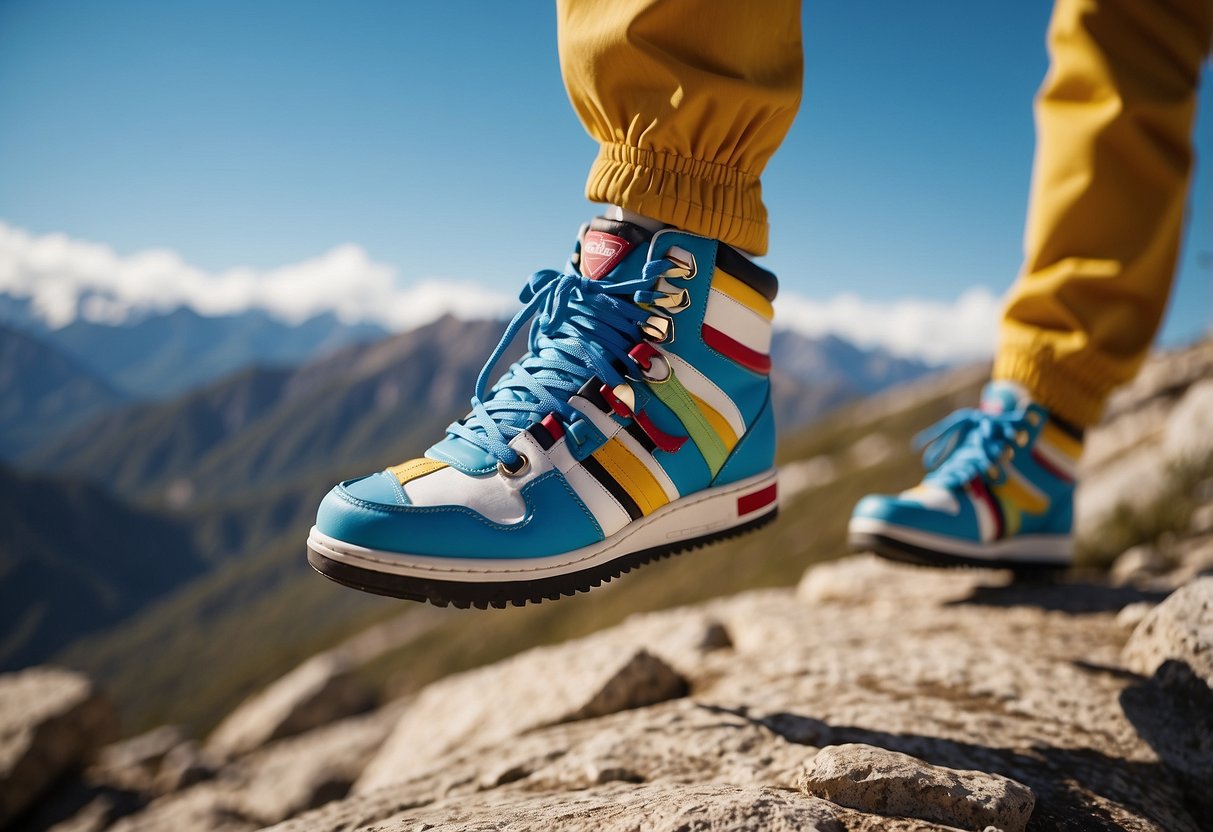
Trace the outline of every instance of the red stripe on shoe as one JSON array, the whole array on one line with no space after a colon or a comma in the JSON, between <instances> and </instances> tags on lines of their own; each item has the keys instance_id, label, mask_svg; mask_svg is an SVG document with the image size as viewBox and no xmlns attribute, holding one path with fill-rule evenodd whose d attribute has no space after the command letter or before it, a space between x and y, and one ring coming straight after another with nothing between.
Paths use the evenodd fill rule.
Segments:
<instances>
[{"instance_id":1,"label":"red stripe on shoe","mask_svg":"<svg viewBox=\"0 0 1213 832\"><path fill-rule=\"evenodd\" d=\"M771 367L771 360L769 355L758 352L744 345L718 330L705 323L701 329L703 340L711 348L751 370L758 373L769 374Z\"/></svg>"},{"instance_id":2,"label":"red stripe on shoe","mask_svg":"<svg viewBox=\"0 0 1213 832\"><path fill-rule=\"evenodd\" d=\"M738 515L743 516L758 510L773 503L777 496L777 483L772 482L769 486L754 492L738 497L737 505Z\"/></svg>"},{"instance_id":3,"label":"red stripe on shoe","mask_svg":"<svg viewBox=\"0 0 1213 832\"><path fill-rule=\"evenodd\" d=\"M540 423L552 436L554 441L558 441L564 435L564 431L559 421L554 415L549 413L542 419Z\"/></svg>"},{"instance_id":4,"label":"red stripe on shoe","mask_svg":"<svg viewBox=\"0 0 1213 832\"><path fill-rule=\"evenodd\" d=\"M1047 459L1044 455L1034 448L1031 453L1031 457L1035 463L1051 475L1060 480L1067 483L1075 481L1069 474L1061 470Z\"/></svg>"},{"instance_id":5,"label":"red stripe on shoe","mask_svg":"<svg viewBox=\"0 0 1213 832\"><path fill-rule=\"evenodd\" d=\"M974 478L969 485L974 495L986 505L994 521L995 529L994 540L1002 539L1004 532L1004 522L1000 505L980 478Z\"/></svg>"}]
</instances>

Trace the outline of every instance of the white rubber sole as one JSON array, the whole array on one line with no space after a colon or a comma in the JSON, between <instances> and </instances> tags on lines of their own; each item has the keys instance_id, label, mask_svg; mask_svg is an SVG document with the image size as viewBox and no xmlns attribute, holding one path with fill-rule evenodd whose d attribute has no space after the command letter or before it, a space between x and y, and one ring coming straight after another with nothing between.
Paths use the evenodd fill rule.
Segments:
<instances>
[{"instance_id":1,"label":"white rubber sole","mask_svg":"<svg viewBox=\"0 0 1213 832\"><path fill-rule=\"evenodd\" d=\"M852 518L848 526L848 537L852 549L868 549L900 559L910 559L944 565L940 559L955 559L969 565L984 565L1014 568L1018 566L1065 568L1073 561L1073 537L1069 535L1022 535L991 542L978 544L889 523L873 518ZM899 550L894 553L883 550L891 547Z\"/></svg>"},{"instance_id":2,"label":"white rubber sole","mask_svg":"<svg viewBox=\"0 0 1213 832\"><path fill-rule=\"evenodd\" d=\"M680 498L635 521L603 541L562 554L536 558L472 558L438 557L373 549L344 542L312 528L307 542L311 566L333 580L378 594L460 604L464 600L481 607L481 600L498 607L498 600L513 603L583 590L646 562L763 525L775 516L778 506L776 473L773 469L763 474Z\"/></svg>"}]
</instances>

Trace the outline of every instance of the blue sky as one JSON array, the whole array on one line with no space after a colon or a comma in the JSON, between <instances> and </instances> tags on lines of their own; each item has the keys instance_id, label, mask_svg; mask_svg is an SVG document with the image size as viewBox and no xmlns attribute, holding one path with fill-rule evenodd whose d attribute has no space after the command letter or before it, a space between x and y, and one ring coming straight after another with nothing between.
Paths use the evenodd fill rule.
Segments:
<instances>
[{"instance_id":1,"label":"blue sky","mask_svg":"<svg viewBox=\"0 0 1213 832\"><path fill-rule=\"evenodd\" d=\"M558 72L554 10L549 3L201 2L0 0L0 219L14 228L107 244L121 257L152 248L173 250L189 265L215 274L241 265L264 271L311 258L352 242L405 286L429 278L457 278L511 294L532 270L562 264L577 225L592 213L581 192L594 149L568 105ZM1005 3L809 0L805 7L806 83L803 110L763 181L772 220L770 265L789 292L823 301L849 291L866 303L921 298L946 303L976 284L1000 294L1018 269L1033 138L1030 101L1045 71L1044 32L1050 4L1039 0ZM1206 169L1197 179L1189 238L1165 340L1183 340L1208 327L1212 305L1208 260L1213 257L1213 179ZM1206 84L1198 147L1211 151L1213 96Z\"/></svg>"}]
</instances>

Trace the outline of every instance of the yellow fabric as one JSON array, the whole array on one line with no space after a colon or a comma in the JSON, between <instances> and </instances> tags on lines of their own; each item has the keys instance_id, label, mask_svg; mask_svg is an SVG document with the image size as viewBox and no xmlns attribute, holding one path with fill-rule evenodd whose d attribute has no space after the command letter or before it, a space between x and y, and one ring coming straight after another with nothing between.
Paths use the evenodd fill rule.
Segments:
<instances>
[{"instance_id":1,"label":"yellow fabric","mask_svg":"<svg viewBox=\"0 0 1213 832\"><path fill-rule=\"evenodd\" d=\"M717 267L714 273L711 288L723 293L770 322L774 316L774 310L772 305L765 297L745 283Z\"/></svg>"},{"instance_id":2,"label":"yellow fabric","mask_svg":"<svg viewBox=\"0 0 1213 832\"><path fill-rule=\"evenodd\" d=\"M424 458L416 458L388 468L387 471L395 475L401 485L426 475L447 466L445 462Z\"/></svg>"},{"instance_id":3,"label":"yellow fabric","mask_svg":"<svg viewBox=\"0 0 1213 832\"><path fill-rule=\"evenodd\" d=\"M591 136L601 145L587 182L587 196L591 201L615 204L680 228L715 238L755 254L765 254L768 242L767 214L761 198L760 174L788 131L800 102L803 70L799 0L765 0L761 3L720 0L557 0L560 61L571 103Z\"/></svg>"},{"instance_id":4,"label":"yellow fabric","mask_svg":"<svg viewBox=\"0 0 1213 832\"><path fill-rule=\"evenodd\" d=\"M1076 461L1080 458L1083 447L1082 442L1068 435L1061 429L1050 423L1046 423L1040 434L1039 442L1043 442Z\"/></svg>"},{"instance_id":5,"label":"yellow fabric","mask_svg":"<svg viewBox=\"0 0 1213 832\"><path fill-rule=\"evenodd\" d=\"M1024 511L1034 514L1041 514L1049 508L1049 501L1043 495L1030 491L1017 477L1009 477L1002 483L994 486L993 490L1004 510L1005 516L1008 503L1020 511Z\"/></svg>"},{"instance_id":6,"label":"yellow fabric","mask_svg":"<svg viewBox=\"0 0 1213 832\"><path fill-rule=\"evenodd\" d=\"M712 407L704 400L688 390L689 395L725 445L726 450L731 451L737 444L738 438L724 416Z\"/></svg>"},{"instance_id":7,"label":"yellow fabric","mask_svg":"<svg viewBox=\"0 0 1213 832\"><path fill-rule=\"evenodd\" d=\"M616 439L612 439L592 454L592 455L619 485L627 491L645 516L668 502L665 492L653 475L633 454Z\"/></svg>"},{"instance_id":8,"label":"yellow fabric","mask_svg":"<svg viewBox=\"0 0 1213 832\"><path fill-rule=\"evenodd\" d=\"M1036 104L1038 142L1025 238L1025 267L1007 301L994 377L1022 383L1040 403L1067 420L1084 426L1096 423L1108 392L1135 375L1156 333L1166 303L1177 258L1192 155L1190 141L1200 67L1213 35L1213 3L1208 0L1057 0L1047 39L1052 63Z\"/></svg>"}]
</instances>

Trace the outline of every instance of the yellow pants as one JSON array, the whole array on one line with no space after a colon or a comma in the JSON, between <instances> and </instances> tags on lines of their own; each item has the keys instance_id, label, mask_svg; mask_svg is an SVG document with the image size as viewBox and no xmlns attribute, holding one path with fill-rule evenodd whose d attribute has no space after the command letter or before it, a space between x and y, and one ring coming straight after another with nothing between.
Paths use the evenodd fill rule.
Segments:
<instances>
[{"instance_id":1,"label":"yellow pants","mask_svg":"<svg viewBox=\"0 0 1213 832\"><path fill-rule=\"evenodd\" d=\"M1135 375L1157 331L1175 269L1191 163L1190 140L1200 68L1213 36L1213 0L1057 0L1048 35L1051 67L1037 101L1038 142L1025 238L1025 266L1007 301L994 376L1024 383L1035 399L1065 419L1083 426L1096 422L1109 391ZM558 0L561 67L573 107L601 149L588 177L587 198L614 204L761 255L766 252L768 228L759 175L786 134L800 102L802 70L799 0L764 0L763 4L721 0Z\"/></svg>"}]
</instances>

